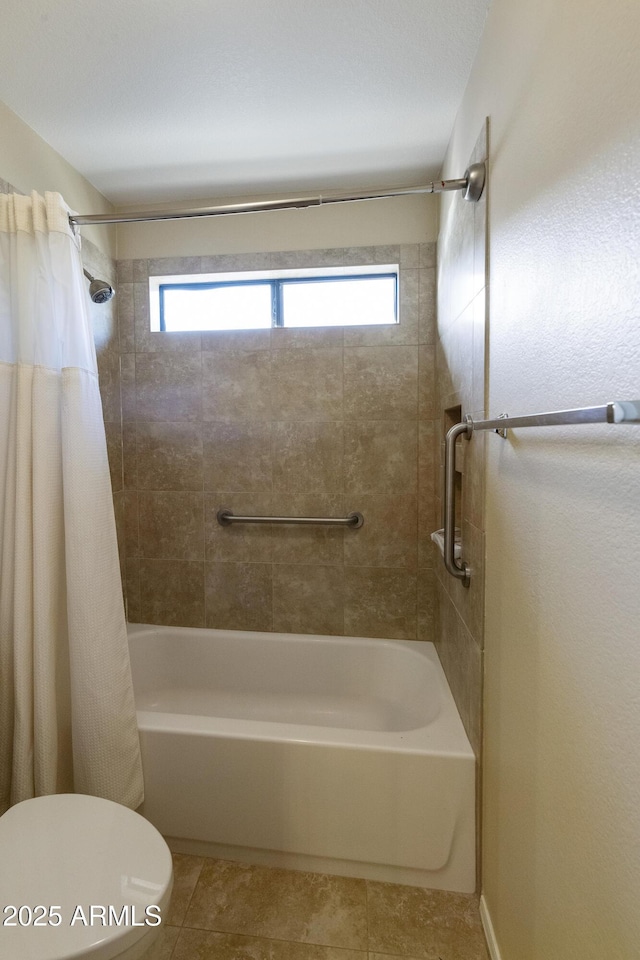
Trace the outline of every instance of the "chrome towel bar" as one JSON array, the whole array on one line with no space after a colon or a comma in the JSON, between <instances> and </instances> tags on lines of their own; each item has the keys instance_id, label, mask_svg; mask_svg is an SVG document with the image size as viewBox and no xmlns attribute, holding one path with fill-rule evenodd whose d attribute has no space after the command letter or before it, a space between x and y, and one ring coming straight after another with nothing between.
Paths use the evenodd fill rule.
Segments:
<instances>
[{"instance_id":1,"label":"chrome towel bar","mask_svg":"<svg viewBox=\"0 0 640 960\"><path fill-rule=\"evenodd\" d=\"M576 424L599 423L619 424L624 423L640 423L640 400L638 401L615 401L602 405L514 417L503 414L495 419L475 421L470 417L465 418L468 438L476 430L493 430L506 439L506 427L535 427Z\"/></svg>"},{"instance_id":2,"label":"chrome towel bar","mask_svg":"<svg viewBox=\"0 0 640 960\"><path fill-rule=\"evenodd\" d=\"M497 418L475 421L469 416L449 430L445 438L444 505L444 563L448 572L468 587L471 579L471 570L468 563L455 556L455 494L454 485L455 463L455 446L457 438L463 434L469 441L475 431L493 430L506 440L508 428L543 427L561 425L597 423L622 424L640 424L640 400L632 401L615 401L602 405L513 417L504 414Z\"/></svg>"},{"instance_id":3,"label":"chrome towel bar","mask_svg":"<svg viewBox=\"0 0 640 960\"><path fill-rule=\"evenodd\" d=\"M232 511L226 508L220 508L216 514L219 525L227 526L237 523L282 524L320 525L344 526L356 529L362 527L364 520L363 515L358 512L353 512L342 518L302 517L258 516L234 515Z\"/></svg>"}]
</instances>

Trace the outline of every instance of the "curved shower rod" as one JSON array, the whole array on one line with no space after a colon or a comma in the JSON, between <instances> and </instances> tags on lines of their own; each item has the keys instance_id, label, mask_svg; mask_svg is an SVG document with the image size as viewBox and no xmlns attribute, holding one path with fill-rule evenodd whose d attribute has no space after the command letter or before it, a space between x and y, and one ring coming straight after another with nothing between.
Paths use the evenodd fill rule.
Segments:
<instances>
[{"instance_id":1,"label":"curved shower rod","mask_svg":"<svg viewBox=\"0 0 640 960\"><path fill-rule=\"evenodd\" d=\"M433 181L422 186L347 194L322 195L301 197L289 199L259 201L252 203L238 203L170 211L166 210L140 211L120 214L70 215L69 219L72 226L99 224L111 224L210 217L234 214L262 212L303 208L338 203L429 193L439 193L453 191L462 191L463 198L472 202L477 202L483 194L486 177L486 166L484 162L471 164L461 179Z\"/></svg>"}]
</instances>

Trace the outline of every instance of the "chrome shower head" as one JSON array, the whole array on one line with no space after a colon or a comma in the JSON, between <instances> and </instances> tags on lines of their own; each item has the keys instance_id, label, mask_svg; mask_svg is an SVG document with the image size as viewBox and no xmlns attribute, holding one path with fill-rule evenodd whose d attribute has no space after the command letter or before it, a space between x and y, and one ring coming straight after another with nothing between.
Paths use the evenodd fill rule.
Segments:
<instances>
[{"instance_id":1,"label":"chrome shower head","mask_svg":"<svg viewBox=\"0 0 640 960\"><path fill-rule=\"evenodd\" d=\"M110 300L114 295L115 291L108 282L96 279L84 268L84 274L90 281L89 293L91 298L94 303L102 304Z\"/></svg>"}]
</instances>

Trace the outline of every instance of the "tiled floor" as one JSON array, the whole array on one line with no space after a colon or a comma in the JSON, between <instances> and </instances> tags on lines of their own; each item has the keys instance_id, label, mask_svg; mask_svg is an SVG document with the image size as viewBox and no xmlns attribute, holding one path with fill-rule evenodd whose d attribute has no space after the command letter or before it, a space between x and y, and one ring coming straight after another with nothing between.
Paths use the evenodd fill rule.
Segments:
<instances>
[{"instance_id":1,"label":"tiled floor","mask_svg":"<svg viewBox=\"0 0 640 960\"><path fill-rule=\"evenodd\" d=\"M384 960L389 956L424 960L488 960L476 897L357 879L294 871L174 854L174 893L161 938L149 960Z\"/></svg>"}]
</instances>

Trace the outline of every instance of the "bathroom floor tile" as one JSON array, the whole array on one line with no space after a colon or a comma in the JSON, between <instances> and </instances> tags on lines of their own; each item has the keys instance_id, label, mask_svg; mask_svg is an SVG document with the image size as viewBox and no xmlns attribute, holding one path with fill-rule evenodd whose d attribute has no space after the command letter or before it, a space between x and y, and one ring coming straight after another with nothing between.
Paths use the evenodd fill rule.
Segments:
<instances>
[{"instance_id":1,"label":"bathroom floor tile","mask_svg":"<svg viewBox=\"0 0 640 960\"><path fill-rule=\"evenodd\" d=\"M269 939L183 928L179 937L172 960L368 960L365 952L287 941Z\"/></svg>"},{"instance_id":2,"label":"bathroom floor tile","mask_svg":"<svg viewBox=\"0 0 640 960\"><path fill-rule=\"evenodd\" d=\"M477 901L475 896L367 881L370 960L383 960L373 954L399 955L426 960L488 960Z\"/></svg>"},{"instance_id":3,"label":"bathroom floor tile","mask_svg":"<svg viewBox=\"0 0 640 960\"><path fill-rule=\"evenodd\" d=\"M145 960L171 960L173 953L180 931L180 926L163 925L159 936Z\"/></svg>"},{"instance_id":4,"label":"bathroom floor tile","mask_svg":"<svg viewBox=\"0 0 640 960\"><path fill-rule=\"evenodd\" d=\"M165 918L166 924L180 926L183 922L193 893L200 875L203 863L203 858L173 853L173 864L174 878L172 894L169 908Z\"/></svg>"},{"instance_id":5,"label":"bathroom floor tile","mask_svg":"<svg viewBox=\"0 0 640 960\"><path fill-rule=\"evenodd\" d=\"M263 867L206 858L184 923L186 927L201 928L222 933L233 933L335 947L362 950L367 949L366 882L362 880Z\"/></svg>"}]
</instances>

